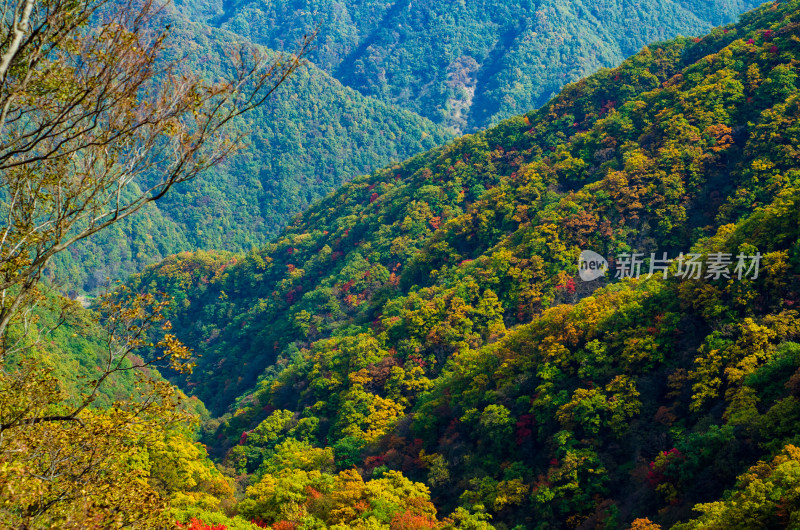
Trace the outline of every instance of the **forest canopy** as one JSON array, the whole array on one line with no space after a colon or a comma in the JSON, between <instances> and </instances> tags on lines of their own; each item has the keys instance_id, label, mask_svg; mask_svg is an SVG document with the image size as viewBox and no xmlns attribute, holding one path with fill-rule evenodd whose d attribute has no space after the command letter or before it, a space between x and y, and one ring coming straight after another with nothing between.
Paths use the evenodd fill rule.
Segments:
<instances>
[{"instance_id":1,"label":"forest canopy","mask_svg":"<svg viewBox=\"0 0 800 530\"><path fill-rule=\"evenodd\" d=\"M248 477L241 508L267 525L404 527L398 517L417 518L406 527L591 528L725 527L733 521L776 527L791 525L794 509L798 364L797 289L800 260L797 175L798 131L798 2L773 2L701 38L681 38L648 46L622 64L570 85L542 108L351 182L304 212L270 244L242 255L206 252L176 254L132 279L132 289L172 293L171 317L180 338L202 355L193 374L170 379L205 402L215 419L204 424L203 440L231 474ZM651 255L760 256L759 274L685 278L673 263L664 276L584 281L578 276L578 256L588 248L610 259L641 252L647 272ZM382 513L368 483L398 479L399 472L421 499L415 509L396 503ZM338 511L343 497L355 500L349 512ZM438 510L430 520L427 500Z\"/></svg>"}]
</instances>

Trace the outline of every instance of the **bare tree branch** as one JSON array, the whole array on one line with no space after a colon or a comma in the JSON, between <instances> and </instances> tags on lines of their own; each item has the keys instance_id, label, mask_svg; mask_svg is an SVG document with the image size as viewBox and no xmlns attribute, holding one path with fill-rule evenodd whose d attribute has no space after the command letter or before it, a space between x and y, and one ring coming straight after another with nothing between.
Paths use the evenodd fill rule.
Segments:
<instances>
[{"instance_id":1,"label":"bare tree branch","mask_svg":"<svg viewBox=\"0 0 800 530\"><path fill-rule=\"evenodd\" d=\"M116 223L164 196L174 185L190 180L203 170L219 163L239 146L240 137L224 137L226 126L236 117L264 103L302 62L315 35L306 36L294 54L269 58L256 48L234 50L230 55L231 77L213 84L163 58L169 29L156 29L164 6L149 0L124 0L120 5L101 0L15 0L13 14L0 20L0 191L0 335L4 334L20 309L31 298L43 272L53 256L79 241Z\"/></svg>"}]
</instances>

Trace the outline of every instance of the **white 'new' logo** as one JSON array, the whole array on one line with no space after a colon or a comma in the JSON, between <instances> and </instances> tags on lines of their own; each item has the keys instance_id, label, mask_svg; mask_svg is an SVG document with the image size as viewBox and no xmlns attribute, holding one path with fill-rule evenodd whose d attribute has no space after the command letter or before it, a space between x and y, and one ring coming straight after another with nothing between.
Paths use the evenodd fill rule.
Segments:
<instances>
[{"instance_id":1,"label":"white 'new' logo","mask_svg":"<svg viewBox=\"0 0 800 530\"><path fill-rule=\"evenodd\" d=\"M608 264L605 258L593 251L585 250L580 253L578 267L579 265L579 276L584 281L592 281L604 276L608 270Z\"/></svg>"}]
</instances>

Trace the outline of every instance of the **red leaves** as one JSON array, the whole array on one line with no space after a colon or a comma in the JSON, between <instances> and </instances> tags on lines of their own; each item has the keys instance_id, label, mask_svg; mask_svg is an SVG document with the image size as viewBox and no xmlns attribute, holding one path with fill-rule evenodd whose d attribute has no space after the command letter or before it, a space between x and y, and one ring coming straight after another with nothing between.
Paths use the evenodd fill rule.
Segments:
<instances>
[{"instance_id":1,"label":"red leaves","mask_svg":"<svg viewBox=\"0 0 800 530\"><path fill-rule=\"evenodd\" d=\"M535 416L531 414L522 414L516 424L516 443L518 446L523 444L525 440L533 435L533 427L536 425Z\"/></svg>"},{"instance_id":2,"label":"red leaves","mask_svg":"<svg viewBox=\"0 0 800 530\"><path fill-rule=\"evenodd\" d=\"M613 100L609 100L604 103L601 107L599 114L601 116L603 116L607 114L616 107L617 102Z\"/></svg>"},{"instance_id":3,"label":"red leaves","mask_svg":"<svg viewBox=\"0 0 800 530\"><path fill-rule=\"evenodd\" d=\"M314 488L310 486L307 486L305 490L309 500L316 500L322 497L323 495L321 492Z\"/></svg>"},{"instance_id":4,"label":"red leaves","mask_svg":"<svg viewBox=\"0 0 800 530\"><path fill-rule=\"evenodd\" d=\"M365 468L370 471L375 469L375 468L385 464L385 460L384 456L371 456L366 458L364 462Z\"/></svg>"},{"instance_id":5,"label":"red leaves","mask_svg":"<svg viewBox=\"0 0 800 530\"><path fill-rule=\"evenodd\" d=\"M576 289L576 283L574 278L569 277L564 283L557 286L556 287L557 290L566 292L569 294L575 293Z\"/></svg>"},{"instance_id":6,"label":"red leaves","mask_svg":"<svg viewBox=\"0 0 800 530\"><path fill-rule=\"evenodd\" d=\"M674 468L677 463L685 460L685 456L676 448L673 448L668 451L662 451L649 465L649 470L647 478L649 485L654 488L660 484L674 481L671 476L675 470Z\"/></svg>"},{"instance_id":7,"label":"red leaves","mask_svg":"<svg viewBox=\"0 0 800 530\"><path fill-rule=\"evenodd\" d=\"M297 286L291 290L287 293L285 298L287 303L291 304L294 303L302 292L302 286Z\"/></svg>"},{"instance_id":8,"label":"red leaves","mask_svg":"<svg viewBox=\"0 0 800 530\"><path fill-rule=\"evenodd\" d=\"M425 368L427 364L420 356L416 355L411 355L413 356L409 356L408 360L417 364L420 368Z\"/></svg>"}]
</instances>

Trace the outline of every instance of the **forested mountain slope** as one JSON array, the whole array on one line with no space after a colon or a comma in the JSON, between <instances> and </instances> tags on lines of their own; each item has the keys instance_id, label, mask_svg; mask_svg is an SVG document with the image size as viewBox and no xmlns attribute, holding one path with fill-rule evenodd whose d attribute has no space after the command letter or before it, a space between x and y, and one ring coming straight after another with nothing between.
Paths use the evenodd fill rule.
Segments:
<instances>
[{"instance_id":1,"label":"forested mountain slope","mask_svg":"<svg viewBox=\"0 0 800 530\"><path fill-rule=\"evenodd\" d=\"M245 146L222 165L204 173L194 181L177 187L157 205L150 205L145 214L123 222L110 231L83 242L56 258L53 265L53 277L72 291L93 291L108 278L121 279L170 254L189 249L221 249L242 251L263 245L304 208L350 179L443 143L453 137L450 132L412 113L363 96L312 65L308 65L289 79L265 105L243 116L232 125L231 134L244 133ZM171 23L170 41L174 54L166 59L180 58L187 69L213 78L219 76L225 66L225 55L232 45L247 43L242 37L185 20L176 14L167 21Z\"/></svg>"},{"instance_id":2,"label":"forested mountain slope","mask_svg":"<svg viewBox=\"0 0 800 530\"><path fill-rule=\"evenodd\" d=\"M394 103L463 132L470 132L542 105L563 86L603 67L615 66L649 42L681 35L698 35L716 25L731 22L742 12L761 3L756 0L613 0L459 1L358 0L337 1L279 0L261 3L248 0L179 0L179 9L275 49L282 49L316 24L321 24L319 46L311 60L345 84L369 96Z\"/></svg>"},{"instance_id":3,"label":"forested mountain slope","mask_svg":"<svg viewBox=\"0 0 800 530\"><path fill-rule=\"evenodd\" d=\"M800 391L800 320L800 123L800 0L785 0L766 5L703 37L651 45L613 70L605 70L567 87L545 107L356 180L309 208L272 243L247 254L185 253L166 260L131 280L136 289L165 291L174 297L172 319L177 335L203 356L192 378L173 378L220 417L206 426L206 441L234 472L250 474L250 486L238 509L246 517L289 527L489 528L599 528L634 527L740 528L793 526L800 511ZM731 259L727 274L690 276L674 262L667 274L583 282L578 275L578 254L587 248L609 258L618 271L625 253L642 252L646 273L652 256L695 253L704 261ZM758 274L734 266L760 255Z\"/></svg>"},{"instance_id":4,"label":"forested mountain slope","mask_svg":"<svg viewBox=\"0 0 800 530\"><path fill-rule=\"evenodd\" d=\"M294 76L266 106L246 115L233 129L246 135L246 147L224 165L179 188L142 217L122 223L111 232L84 242L54 261L53 276L68 293L94 292L108 278L122 278L177 251L200 249L246 250L266 243L301 210L352 178L451 140L453 130L472 130L542 105L565 84L605 66L614 66L646 43L678 34L699 34L712 25L728 21L755 2L749 0L702 2L653 2L601 1L560 3L548 0L538 3L422 3L326 3L311 5L296 2L228 3L177 2L169 20L175 52L189 70L215 76L223 69L224 46L237 42L257 42L273 48L290 50L317 22L322 24L309 69Z\"/></svg>"}]
</instances>

